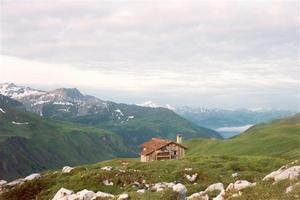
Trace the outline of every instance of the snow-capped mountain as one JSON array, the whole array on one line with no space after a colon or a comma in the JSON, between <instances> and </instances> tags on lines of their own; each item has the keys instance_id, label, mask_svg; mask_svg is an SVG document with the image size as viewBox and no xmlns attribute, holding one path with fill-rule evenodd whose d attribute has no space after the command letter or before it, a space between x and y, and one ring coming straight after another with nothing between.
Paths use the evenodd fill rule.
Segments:
<instances>
[{"instance_id":1,"label":"snow-capped mountain","mask_svg":"<svg viewBox=\"0 0 300 200\"><path fill-rule=\"evenodd\" d=\"M148 100L150 101L146 101L140 104L136 104L136 105L144 107L157 108L166 108L173 111L176 111L176 108L170 105L171 104L161 105L157 104L152 101Z\"/></svg>"}]
</instances>

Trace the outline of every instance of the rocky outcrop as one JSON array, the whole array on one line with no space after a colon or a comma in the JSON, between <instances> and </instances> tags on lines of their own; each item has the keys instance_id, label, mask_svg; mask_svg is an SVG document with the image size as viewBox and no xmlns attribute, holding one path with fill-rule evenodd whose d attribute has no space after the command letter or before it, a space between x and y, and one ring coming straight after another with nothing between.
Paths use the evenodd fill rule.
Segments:
<instances>
[{"instance_id":1,"label":"rocky outcrop","mask_svg":"<svg viewBox=\"0 0 300 200\"><path fill-rule=\"evenodd\" d=\"M272 172L263 178L264 182L266 180L272 180L276 181L274 183L278 182L279 181L287 179L292 180L293 180L297 179L300 175L300 166L294 166L290 167L286 166L284 166L282 167L276 171Z\"/></svg>"},{"instance_id":2,"label":"rocky outcrop","mask_svg":"<svg viewBox=\"0 0 300 200\"><path fill-rule=\"evenodd\" d=\"M100 191L96 193L85 189L76 193L75 194L72 190L64 189L66 188L61 188L56 194L53 198L52 200L94 200L98 198L112 198L115 196L113 195L108 193L100 192Z\"/></svg>"},{"instance_id":3,"label":"rocky outcrop","mask_svg":"<svg viewBox=\"0 0 300 200\"><path fill-rule=\"evenodd\" d=\"M66 167L63 167L62 172L63 173L70 173L74 168L68 166L64 166Z\"/></svg>"}]
</instances>

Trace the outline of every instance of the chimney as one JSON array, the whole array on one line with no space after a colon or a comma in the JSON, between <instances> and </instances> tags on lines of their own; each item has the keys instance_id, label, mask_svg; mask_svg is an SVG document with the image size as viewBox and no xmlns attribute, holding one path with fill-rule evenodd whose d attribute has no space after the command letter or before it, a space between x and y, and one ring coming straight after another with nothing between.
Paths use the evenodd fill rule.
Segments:
<instances>
[{"instance_id":1,"label":"chimney","mask_svg":"<svg viewBox=\"0 0 300 200\"><path fill-rule=\"evenodd\" d=\"M182 144L182 135L178 134L177 133L176 142L177 143Z\"/></svg>"}]
</instances>

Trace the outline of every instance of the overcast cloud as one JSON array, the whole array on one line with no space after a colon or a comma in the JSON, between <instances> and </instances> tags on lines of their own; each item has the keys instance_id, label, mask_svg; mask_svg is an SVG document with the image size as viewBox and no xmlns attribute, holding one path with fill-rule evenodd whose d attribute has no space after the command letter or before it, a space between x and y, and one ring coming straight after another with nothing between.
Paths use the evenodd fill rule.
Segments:
<instances>
[{"instance_id":1,"label":"overcast cloud","mask_svg":"<svg viewBox=\"0 0 300 200\"><path fill-rule=\"evenodd\" d=\"M77 87L87 93L91 93L100 98L129 103L138 103L148 100L153 100L160 104L186 105L231 108L267 108L300 109L299 68L299 1L252 1L200 1L154 1L150 0L138 1L42 0L9 1L1 0L1 67L1 82L13 82L42 88L67 87Z\"/></svg>"}]
</instances>

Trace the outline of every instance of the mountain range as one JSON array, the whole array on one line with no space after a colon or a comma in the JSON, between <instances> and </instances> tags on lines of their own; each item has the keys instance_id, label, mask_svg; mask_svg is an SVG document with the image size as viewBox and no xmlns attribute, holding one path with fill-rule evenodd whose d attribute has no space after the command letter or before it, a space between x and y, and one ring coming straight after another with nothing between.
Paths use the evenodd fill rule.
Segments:
<instances>
[{"instance_id":1,"label":"mountain range","mask_svg":"<svg viewBox=\"0 0 300 200\"><path fill-rule=\"evenodd\" d=\"M182 134L185 139L200 137L205 138L222 138L217 132L206 128L200 127L181 117L171 110L164 108L151 108L134 105L120 104L109 101L104 101L95 97L87 95L83 95L80 91L74 88L63 88L50 91L45 91L37 90L27 87L17 86L13 84L1 84L0 87L0 111L0 150L0 178L11 179L32 172L60 167L67 164L74 165L94 162L119 156L124 157L128 157L137 156L140 149L138 145L153 137L169 138L174 140L178 133Z\"/></svg>"}]
</instances>

